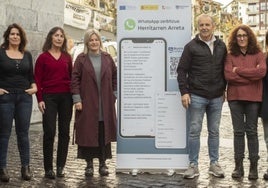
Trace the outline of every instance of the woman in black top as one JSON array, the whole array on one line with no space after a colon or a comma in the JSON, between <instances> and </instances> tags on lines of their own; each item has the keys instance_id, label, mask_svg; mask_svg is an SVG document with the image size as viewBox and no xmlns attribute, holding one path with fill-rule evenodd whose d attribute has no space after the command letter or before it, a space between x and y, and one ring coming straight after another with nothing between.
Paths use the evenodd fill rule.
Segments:
<instances>
[{"instance_id":1,"label":"woman in black top","mask_svg":"<svg viewBox=\"0 0 268 188\"><path fill-rule=\"evenodd\" d=\"M38 91L34 81L32 55L28 52L24 50L27 42L26 36L24 30L18 25L16 23L9 25L3 36L4 40L0 48L0 121L0 180L3 182L8 182L10 177L6 168L7 164L7 154L9 138L11 134L13 119L15 120L15 127L19 152L21 161L21 175L23 180L30 180L32 176L29 166L30 158L29 135L28 135L32 110L32 95Z\"/></svg>"}]
</instances>

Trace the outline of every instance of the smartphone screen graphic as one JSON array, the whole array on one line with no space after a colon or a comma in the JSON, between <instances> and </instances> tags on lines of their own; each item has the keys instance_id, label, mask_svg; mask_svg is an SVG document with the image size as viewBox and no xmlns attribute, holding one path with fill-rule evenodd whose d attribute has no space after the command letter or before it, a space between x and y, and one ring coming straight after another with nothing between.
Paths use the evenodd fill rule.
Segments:
<instances>
[{"instance_id":1,"label":"smartphone screen graphic","mask_svg":"<svg viewBox=\"0 0 268 188\"><path fill-rule=\"evenodd\" d=\"M155 123L156 119L155 114L155 97L156 93L165 91L166 87L166 41L162 38L125 38L120 41L119 50L120 48L120 61L119 65L120 71L120 80L119 84L120 96L120 110L119 114L120 120L119 125L121 137L155 137Z\"/></svg>"}]
</instances>

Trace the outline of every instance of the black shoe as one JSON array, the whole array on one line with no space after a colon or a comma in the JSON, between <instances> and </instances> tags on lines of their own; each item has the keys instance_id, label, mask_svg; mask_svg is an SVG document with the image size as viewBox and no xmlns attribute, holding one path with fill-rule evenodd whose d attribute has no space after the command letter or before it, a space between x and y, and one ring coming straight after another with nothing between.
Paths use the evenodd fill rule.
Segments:
<instances>
[{"instance_id":1,"label":"black shoe","mask_svg":"<svg viewBox=\"0 0 268 188\"><path fill-rule=\"evenodd\" d=\"M1 170L0 168L0 180L3 182L9 182L10 176L9 178L8 172L6 168L2 168Z\"/></svg>"},{"instance_id":2,"label":"black shoe","mask_svg":"<svg viewBox=\"0 0 268 188\"><path fill-rule=\"evenodd\" d=\"M57 170L57 177L64 177L65 176L64 169L63 167L58 167Z\"/></svg>"},{"instance_id":3,"label":"black shoe","mask_svg":"<svg viewBox=\"0 0 268 188\"><path fill-rule=\"evenodd\" d=\"M94 171L93 166L91 167L86 167L85 170L85 176L88 177L92 177L94 173Z\"/></svg>"},{"instance_id":4,"label":"black shoe","mask_svg":"<svg viewBox=\"0 0 268 188\"><path fill-rule=\"evenodd\" d=\"M49 170L45 172L45 178L51 179L55 179L55 174L53 170Z\"/></svg>"},{"instance_id":5,"label":"black shoe","mask_svg":"<svg viewBox=\"0 0 268 188\"><path fill-rule=\"evenodd\" d=\"M263 176L264 180L268 180L268 170Z\"/></svg>"},{"instance_id":6,"label":"black shoe","mask_svg":"<svg viewBox=\"0 0 268 188\"><path fill-rule=\"evenodd\" d=\"M99 174L102 176L108 176L109 173L108 168L105 164L103 166L102 164L99 168Z\"/></svg>"},{"instance_id":7,"label":"black shoe","mask_svg":"<svg viewBox=\"0 0 268 188\"><path fill-rule=\"evenodd\" d=\"M21 167L21 175L22 179L27 181L31 180L32 176L32 174L29 166L23 166L25 167Z\"/></svg>"}]
</instances>

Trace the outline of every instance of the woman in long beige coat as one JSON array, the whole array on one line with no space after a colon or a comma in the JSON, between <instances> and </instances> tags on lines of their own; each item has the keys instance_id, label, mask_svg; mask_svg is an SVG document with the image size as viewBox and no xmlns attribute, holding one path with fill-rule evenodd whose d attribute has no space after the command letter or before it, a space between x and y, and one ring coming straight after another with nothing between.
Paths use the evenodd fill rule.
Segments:
<instances>
[{"instance_id":1,"label":"woman in long beige coat","mask_svg":"<svg viewBox=\"0 0 268 188\"><path fill-rule=\"evenodd\" d=\"M98 31L90 28L85 34L84 39L84 52L79 55L75 61L72 76L71 90L73 94L73 99L76 111L75 118L75 141L78 146L78 158L86 159L87 165L84 175L88 177L93 176L94 171L93 166L93 158L99 158L99 175L106 176L109 174L108 169L105 163L106 159L112 158L111 149L111 142L116 140L116 117L115 104L116 98L115 94L117 87L117 68L111 56L107 53L102 51L102 43L100 35Z\"/></svg>"}]
</instances>

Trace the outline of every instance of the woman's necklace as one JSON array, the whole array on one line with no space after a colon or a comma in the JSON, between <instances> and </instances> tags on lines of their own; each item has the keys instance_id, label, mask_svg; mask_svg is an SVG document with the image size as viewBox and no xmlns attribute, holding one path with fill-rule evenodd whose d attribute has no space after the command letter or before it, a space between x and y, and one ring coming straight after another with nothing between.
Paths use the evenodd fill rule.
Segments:
<instances>
[{"instance_id":1,"label":"woman's necklace","mask_svg":"<svg viewBox=\"0 0 268 188\"><path fill-rule=\"evenodd\" d=\"M23 53L21 52L17 49L16 49L10 48L12 49L6 50L6 52L7 56L15 62L15 66L17 70L20 69L20 65L23 58Z\"/></svg>"}]
</instances>

